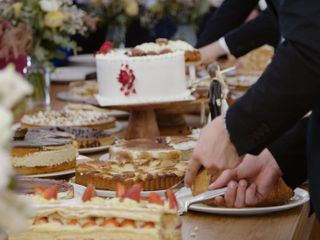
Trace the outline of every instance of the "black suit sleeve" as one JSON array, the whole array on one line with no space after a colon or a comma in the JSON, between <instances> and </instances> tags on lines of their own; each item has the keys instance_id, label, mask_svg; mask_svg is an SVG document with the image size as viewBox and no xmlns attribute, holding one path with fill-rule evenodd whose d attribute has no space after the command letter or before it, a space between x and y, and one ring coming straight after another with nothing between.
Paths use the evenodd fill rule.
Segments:
<instances>
[{"instance_id":1,"label":"black suit sleeve","mask_svg":"<svg viewBox=\"0 0 320 240\"><path fill-rule=\"evenodd\" d=\"M236 57L242 56L254 49L259 47L265 44L271 45L275 47L279 44L281 36L279 32L278 25L268 9L265 9L259 16L252 20L244 24L230 32L225 35L225 40L230 51L230 53Z\"/></svg>"},{"instance_id":2,"label":"black suit sleeve","mask_svg":"<svg viewBox=\"0 0 320 240\"><path fill-rule=\"evenodd\" d=\"M277 161L279 166L284 174L283 177L286 183L293 189L297 187L307 180L307 157L306 152L307 130L308 126L309 118L304 118L293 128L289 130L289 131L278 139L268 147L269 150Z\"/></svg>"},{"instance_id":3,"label":"black suit sleeve","mask_svg":"<svg viewBox=\"0 0 320 240\"><path fill-rule=\"evenodd\" d=\"M246 94L230 107L226 116L226 124L231 138L240 156L246 153L257 154L262 150L292 127L309 111L319 104L320 98L319 92L320 86L320 54L314 51L310 47L288 40L280 45L272 62L255 85L253 85Z\"/></svg>"},{"instance_id":4,"label":"black suit sleeve","mask_svg":"<svg viewBox=\"0 0 320 240\"><path fill-rule=\"evenodd\" d=\"M209 19L204 32L200 36L195 48L199 48L207 45L217 40L224 35L232 30L236 28L242 23L243 23L249 14L258 4L258 0L248 0L244 3L243 1L239 0L226 0L222 4L217 11L216 10L210 19Z\"/></svg>"}]
</instances>

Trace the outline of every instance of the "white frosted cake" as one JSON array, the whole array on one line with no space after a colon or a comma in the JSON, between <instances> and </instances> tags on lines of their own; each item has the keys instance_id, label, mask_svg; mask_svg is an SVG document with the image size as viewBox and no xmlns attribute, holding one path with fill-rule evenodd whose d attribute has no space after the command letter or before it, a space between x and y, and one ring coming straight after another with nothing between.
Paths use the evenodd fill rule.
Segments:
<instances>
[{"instance_id":1,"label":"white frosted cake","mask_svg":"<svg viewBox=\"0 0 320 240\"><path fill-rule=\"evenodd\" d=\"M171 101L180 100L190 96L187 86L185 72L185 65L184 52L180 51L157 55L137 56L128 56L125 51L117 50L112 50L104 54L99 52L96 56L97 76L99 87L99 94L97 97L98 102L102 105L145 103L154 102Z\"/></svg>"}]
</instances>

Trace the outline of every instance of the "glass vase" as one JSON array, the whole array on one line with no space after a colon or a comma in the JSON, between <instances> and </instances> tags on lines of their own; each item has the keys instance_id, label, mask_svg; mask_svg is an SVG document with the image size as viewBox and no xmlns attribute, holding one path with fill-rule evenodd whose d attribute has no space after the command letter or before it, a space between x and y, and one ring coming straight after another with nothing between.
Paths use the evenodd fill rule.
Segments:
<instances>
[{"instance_id":1,"label":"glass vase","mask_svg":"<svg viewBox=\"0 0 320 240\"><path fill-rule=\"evenodd\" d=\"M23 71L24 74L26 78L30 83L33 87L33 93L30 97L31 102L32 106L39 106L44 105L46 106L50 104L50 70L41 63L29 56L28 55L27 61L27 65Z\"/></svg>"},{"instance_id":2,"label":"glass vase","mask_svg":"<svg viewBox=\"0 0 320 240\"><path fill-rule=\"evenodd\" d=\"M177 30L173 38L178 40L182 40L187 42L193 46L196 44L197 38L195 28L193 25L189 24L181 24L183 25L178 25Z\"/></svg>"},{"instance_id":3,"label":"glass vase","mask_svg":"<svg viewBox=\"0 0 320 240\"><path fill-rule=\"evenodd\" d=\"M125 48L126 34L126 29L125 25L121 24L112 24L108 26L107 36L106 38L107 40L112 42L115 48Z\"/></svg>"}]
</instances>

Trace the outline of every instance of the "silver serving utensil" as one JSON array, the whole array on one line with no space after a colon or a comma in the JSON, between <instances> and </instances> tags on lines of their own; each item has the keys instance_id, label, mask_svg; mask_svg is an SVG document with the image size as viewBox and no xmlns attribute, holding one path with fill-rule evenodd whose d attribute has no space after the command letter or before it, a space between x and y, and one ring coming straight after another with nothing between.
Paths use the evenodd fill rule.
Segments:
<instances>
[{"instance_id":1,"label":"silver serving utensil","mask_svg":"<svg viewBox=\"0 0 320 240\"><path fill-rule=\"evenodd\" d=\"M186 211L187 212L190 205L196 203L201 202L212 199L218 196L224 195L227 189L227 187L219 189L208 191L207 191L196 196L185 199L178 199L179 206L178 213L179 215L183 215Z\"/></svg>"}]
</instances>

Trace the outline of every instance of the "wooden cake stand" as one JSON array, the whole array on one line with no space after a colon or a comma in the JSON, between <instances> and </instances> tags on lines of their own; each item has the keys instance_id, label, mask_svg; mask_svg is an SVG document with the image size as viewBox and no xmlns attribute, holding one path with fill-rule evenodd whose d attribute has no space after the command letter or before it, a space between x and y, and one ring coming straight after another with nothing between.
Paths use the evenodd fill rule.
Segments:
<instances>
[{"instance_id":1,"label":"wooden cake stand","mask_svg":"<svg viewBox=\"0 0 320 240\"><path fill-rule=\"evenodd\" d=\"M103 108L109 108L121 110L129 112L129 120L128 125L125 136L126 139L147 138L154 138L160 136L160 127L169 128L170 130L170 124L174 130L170 135L185 135L191 132L190 131L185 121L183 116L186 108L207 103L207 99L200 99L198 100L188 100L176 102L153 103L151 104L147 103L145 104L113 106ZM165 110L167 114L158 117L161 119L157 119L156 111ZM163 133L164 135L168 135L168 131Z\"/></svg>"}]
</instances>

